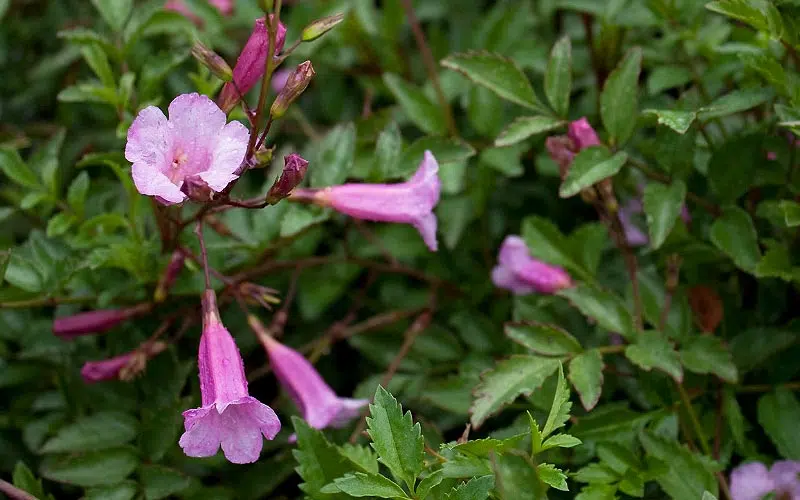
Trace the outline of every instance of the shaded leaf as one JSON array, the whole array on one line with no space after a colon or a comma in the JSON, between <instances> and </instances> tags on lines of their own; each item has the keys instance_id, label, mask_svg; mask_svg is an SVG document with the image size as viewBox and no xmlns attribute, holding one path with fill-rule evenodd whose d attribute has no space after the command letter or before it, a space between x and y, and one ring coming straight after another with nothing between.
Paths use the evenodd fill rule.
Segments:
<instances>
[{"instance_id":1,"label":"shaded leaf","mask_svg":"<svg viewBox=\"0 0 800 500\"><path fill-rule=\"evenodd\" d=\"M584 352L573 358L569 364L569 373L568 378L573 385L580 398L582 404L587 411L592 410L599 400L602 391L603 381L603 370L604 366L602 355L598 349L592 349Z\"/></svg>"},{"instance_id":2,"label":"shaded leaf","mask_svg":"<svg viewBox=\"0 0 800 500\"><path fill-rule=\"evenodd\" d=\"M565 122L557 118L546 116L525 116L517 118L503 130L495 140L494 145L498 147L503 147L513 145L525 140L532 136L550 131L563 126Z\"/></svg>"},{"instance_id":3,"label":"shaded leaf","mask_svg":"<svg viewBox=\"0 0 800 500\"><path fill-rule=\"evenodd\" d=\"M774 392L763 396L758 400L757 413L759 422L776 447L778 451L785 459L794 460L800 460L800 435L797 431L797 424L800 420L800 403L792 392L785 388L780 387Z\"/></svg>"},{"instance_id":4,"label":"shaded leaf","mask_svg":"<svg viewBox=\"0 0 800 500\"><path fill-rule=\"evenodd\" d=\"M730 351L717 336L701 335L695 337L682 346L680 353L682 364L690 371L702 374L713 373L729 383L737 383L738 373Z\"/></svg>"},{"instance_id":5,"label":"shaded leaf","mask_svg":"<svg viewBox=\"0 0 800 500\"><path fill-rule=\"evenodd\" d=\"M400 77L391 73L384 73L383 80L411 121L426 133L441 135L446 132L446 124L443 111L424 94L422 90L405 81Z\"/></svg>"},{"instance_id":6,"label":"shaded leaf","mask_svg":"<svg viewBox=\"0 0 800 500\"><path fill-rule=\"evenodd\" d=\"M621 150L612 156L608 149L602 146L592 146L579 152L575 157L566 176L559 189L559 197L566 198L576 195L581 191L607 178L612 177L618 173L627 160L627 154Z\"/></svg>"},{"instance_id":7,"label":"shaded leaf","mask_svg":"<svg viewBox=\"0 0 800 500\"><path fill-rule=\"evenodd\" d=\"M625 57L607 78L600 99L600 110L603 124L610 135L610 141L612 145L622 144L630 138L635 130L638 113L638 81L641 68L642 52L638 47L630 50Z\"/></svg>"},{"instance_id":8,"label":"shaded leaf","mask_svg":"<svg viewBox=\"0 0 800 500\"><path fill-rule=\"evenodd\" d=\"M662 333L655 331L645 331L636 336L635 343L628 346L625 350L625 354L628 359L635 364L646 371L655 368L668 374L673 377L676 381L682 381L683 377L683 370L681 364L679 355L667 339Z\"/></svg>"},{"instance_id":9,"label":"shaded leaf","mask_svg":"<svg viewBox=\"0 0 800 500\"><path fill-rule=\"evenodd\" d=\"M655 249L659 248L672 230L682 210L687 189L683 181L677 180L668 185L652 182L645 187L643 198L643 205L647 220L651 246Z\"/></svg>"},{"instance_id":10,"label":"shaded leaf","mask_svg":"<svg viewBox=\"0 0 800 500\"><path fill-rule=\"evenodd\" d=\"M507 337L525 347L538 354L556 356L582 352L582 348L579 342L570 334L557 326L532 322L523 324L517 323L510 323L505 326L504 331Z\"/></svg>"}]
</instances>

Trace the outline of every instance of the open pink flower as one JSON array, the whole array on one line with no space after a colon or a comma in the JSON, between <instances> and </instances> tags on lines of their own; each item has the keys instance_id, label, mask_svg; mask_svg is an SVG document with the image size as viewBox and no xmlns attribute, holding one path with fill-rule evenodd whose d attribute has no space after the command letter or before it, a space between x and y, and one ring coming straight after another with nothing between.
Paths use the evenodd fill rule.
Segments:
<instances>
[{"instance_id":1,"label":"open pink flower","mask_svg":"<svg viewBox=\"0 0 800 500\"><path fill-rule=\"evenodd\" d=\"M310 426L317 429L329 427L340 427L359 415L361 409L370 402L366 399L339 398L313 366L304 356L279 342L270 336L266 335L262 339L276 377L295 403Z\"/></svg>"},{"instance_id":2,"label":"open pink flower","mask_svg":"<svg viewBox=\"0 0 800 500\"><path fill-rule=\"evenodd\" d=\"M786 460L775 462L769 470L764 464L757 462L746 463L737 467L731 472L730 485L732 500L760 500L769 493L775 492L775 498L781 500L800 500L800 462L796 461Z\"/></svg>"},{"instance_id":3,"label":"open pink flower","mask_svg":"<svg viewBox=\"0 0 800 500\"><path fill-rule=\"evenodd\" d=\"M433 252L438 248L436 236L437 220L433 210L439 200L441 185L438 175L438 164L431 151L425 151L423 159L413 177L407 182L395 184L377 184L355 183L334 186L318 190L295 190L293 197L303 199L312 199L321 204L331 207L340 212L355 218L373 221L404 223L410 224L418 230L426 244Z\"/></svg>"},{"instance_id":4,"label":"open pink flower","mask_svg":"<svg viewBox=\"0 0 800 500\"><path fill-rule=\"evenodd\" d=\"M252 33L240 54L233 70L233 81L225 84L217 100L220 107L227 113L236 105L240 98L240 93L245 94L261 80L265 72L269 43L269 35L266 23L266 18L260 18L256 20ZM283 48L286 36L286 28L282 23L278 22L274 55L278 55Z\"/></svg>"},{"instance_id":5,"label":"open pink flower","mask_svg":"<svg viewBox=\"0 0 800 500\"><path fill-rule=\"evenodd\" d=\"M204 315L198 362L202 401L202 407L183 412L185 431L178 443L188 457L206 457L215 455L221 446L225 456L232 463L250 463L258 460L263 444L262 435L271 441L279 431L282 425L272 409L249 395L242 359L234 340L219 318L214 292L208 289L203 297Z\"/></svg>"},{"instance_id":6,"label":"open pink flower","mask_svg":"<svg viewBox=\"0 0 800 500\"><path fill-rule=\"evenodd\" d=\"M141 194L154 196L163 203L167 204L183 202L187 197L181 190L187 177L196 176L213 190L219 192L238 176L237 172L246 152L249 135L247 128L236 120L226 124L226 115L208 97L195 93L178 95L169 105L169 120L156 106L149 106L140 112L129 129L125 153L126 159L132 163L132 176L137 189Z\"/></svg>"},{"instance_id":7,"label":"open pink flower","mask_svg":"<svg viewBox=\"0 0 800 500\"><path fill-rule=\"evenodd\" d=\"M537 292L548 294L573 286L571 278L562 268L550 265L531 257L526 244L520 236L508 235L502 243L498 258L498 265L492 270L492 280L496 287L508 289L518 296Z\"/></svg>"}]
</instances>

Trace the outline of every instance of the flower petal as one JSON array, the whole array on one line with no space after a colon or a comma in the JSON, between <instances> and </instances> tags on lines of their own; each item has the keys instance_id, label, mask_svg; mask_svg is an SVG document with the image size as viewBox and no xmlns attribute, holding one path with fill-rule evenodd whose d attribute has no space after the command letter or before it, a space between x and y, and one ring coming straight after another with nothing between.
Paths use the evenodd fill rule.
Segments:
<instances>
[{"instance_id":1,"label":"flower petal","mask_svg":"<svg viewBox=\"0 0 800 500\"><path fill-rule=\"evenodd\" d=\"M216 144L211 154L211 162L208 169L198 175L215 191L221 191L233 180L238 177L233 173L239 168L247 150L249 132L246 127L237 121L232 121L223 127L216 140Z\"/></svg>"},{"instance_id":2,"label":"flower petal","mask_svg":"<svg viewBox=\"0 0 800 500\"><path fill-rule=\"evenodd\" d=\"M186 195L180 191L179 187L174 184L159 170L154 166L141 162L133 163L131 172L135 186L140 193L145 195L156 196L171 203L181 203L186 199Z\"/></svg>"},{"instance_id":3,"label":"flower petal","mask_svg":"<svg viewBox=\"0 0 800 500\"><path fill-rule=\"evenodd\" d=\"M491 275L493 283L496 287L506 289L517 295L525 295L533 293L536 291L532 286L518 279L514 273L508 268L502 265L497 265L492 271Z\"/></svg>"},{"instance_id":4,"label":"flower petal","mask_svg":"<svg viewBox=\"0 0 800 500\"><path fill-rule=\"evenodd\" d=\"M172 149L172 136L167 119L161 110L154 106L149 106L140 111L128 130L125 152L125 158L132 163L141 163L162 172L172 160L170 156Z\"/></svg>"},{"instance_id":5,"label":"flower petal","mask_svg":"<svg viewBox=\"0 0 800 500\"><path fill-rule=\"evenodd\" d=\"M731 496L736 500L761 500L763 496L775 489L775 485L765 465L757 462L752 462L737 467L731 472L730 483Z\"/></svg>"},{"instance_id":6,"label":"flower petal","mask_svg":"<svg viewBox=\"0 0 800 500\"><path fill-rule=\"evenodd\" d=\"M370 400L366 399L338 398L337 405L339 409L331 421L330 426L338 428L344 426L353 419L358 417L365 406L369 404Z\"/></svg>"},{"instance_id":7,"label":"flower petal","mask_svg":"<svg viewBox=\"0 0 800 500\"><path fill-rule=\"evenodd\" d=\"M184 411L184 422L186 430L179 440L179 444L187 456L194 457L208 457L216 454L220 446L222 435L220 429L220 417L217 411L212 408L206 407Z\"/></svg>"},{"instance_id":8,"label":"flower petal","mask_svg":"<svg viewBox=\"0 0 800 500\"><path fill-rule=\"evenodd\" d=\"M272 439L280 429L280 423L272 409L252 397L246 397L228 405L221 415L221 445L226 458L231 462L239 464L257 462L263 446L263 436Z\"/></svg>"},{"instance_id":9,"label":"flower petal","mask_svg":"<svg viewBox=\"0 0 800 500\"><path fill-rule=\"evenodd\" d=\"M438 250L438 244L436 236L437 226L437 220L435 214L432 212L428 212L412 222L412 224L419 232L423 240L430 250L434 252Z\"/></svg>"},{"instance_id":10,"label":"flower petal","mask_svg":"<svg viewBox=\"0 0 800 500\"><path fill-rule=\"evenodd\" d=\"M226 122L226 115L213 101L206 96L196 93L178 95L170 104L168 109L170 126L175 140L175 146L179 147L189 158L188 173L195 174L207 168L198 169L198 165L208 165L210 149L216 142Z\"/></svg>"}]
</instances>

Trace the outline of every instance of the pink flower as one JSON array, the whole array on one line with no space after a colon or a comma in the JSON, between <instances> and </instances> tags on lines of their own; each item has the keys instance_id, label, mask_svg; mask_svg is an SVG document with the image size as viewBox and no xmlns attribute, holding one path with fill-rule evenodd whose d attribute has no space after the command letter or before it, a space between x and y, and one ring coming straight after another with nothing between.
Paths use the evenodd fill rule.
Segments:
<instances>
[{"instance_id":1,"label":"pink flower","mask_svg":"<svg viewBox=\"0 0 800 500\"><path fill-rule=\"evenodd\" d=\"M737 467L731 472L730 485L732 500L760 500L769 493L774 492L777 499L800 500L800 462L787 460L775 462L769 470L764 464L757 462L746 463Z\"/></svg>"},{"instance_id":2,"label":"pink flower","mask_svg":"<svg viewBox=\"0 0 800 500\"><path fill-rule=\"evenodd\" d=\"M633 219L636 214L641 214L643 211L642 203L639 198L630 198L618 211L618 215L622 226L624 230L627 243L633 247L643 246L649 243L649 236L644 232L635 224Z\"/></svg>"},{"instance_id":3,"label":"pink flower","mask_svg":"<svg viewBox=\"0 0 800 500\"><path fill-rule=\"evenodd\" d=\"M147 360L164 351L167 347L167 343L155 341L147 343L135 350L116 357L98 361L90 361L85 363L80 371L84 382L88 384L101 381L121 379L122 380L127 380L144 369Z\"/></svg>"},{"instance_id":4,"label":"pink flower","mask_svg":"<svg viewBox=\"0 0 800 500\"><path fill-rule=\"evenodd\" d=\"M281 384L288 393L310 426L317 429L322 429L328 427L342 427L350 420L357 417L363 407L370 402L366 399L359 399L341 398L331 389L309 361L299 353L284 345L268 335L260 336L267 351L273 371Z\"/></svg>"},{"instance_id":5,"label":"pink flower","mask_svg":"<svg viewBox=\"0 0 800 500\"><path fill-rule=\"evenodd\" d=\"M202 25L202 19L192 12L192 11L183 0L169 0L164 4L164 9L173 11L183 15L193 22L198 25ZM227 16L232 14L234 6L234 0L208 0L210 5L214 7L223 15Z\"/></svg>"},{"instance_id":6,"label":"pink flower","mask_svg":"<svg viewBox=\"0 0 800 500\"><path fill-rule=\"evenodd\" d=\"M498 265L492 270L492 280L496 287L507 289L517 295L523 295L537 292L547 294L554 293L559 290L573 286L571 278L562 268L550 265L531 257L526 244L520 236L508 235L502 243L498 258Z\"/></svg>"},{"instance_id":7,"label":"pink flower","mask_svg":"<svg viewBox=\"0 0 800 500\"><path fill-rule=\"evenodd\" d=\"M214 292L208 289L203 296L203 330L200 342L198 362L202 402L202 407L183 412L185 431L178 443L188 457L207 457L215 455L221 446L225 456L230 462L239 464L255 462L259 457L263 444L263 436L271 440L280 431L280 422L272 409L249 395L243 362L234 340L219 318Z\"/></svg>"},{"instance_id":8,"label":"pink flower","mask_svg":"<svg viewBox=\"0 0 800 500\"><path fill-rule=\"evenodd\" d=\"M156 106L149 106L140 112L129 129L125 153L126 159L132 163L132 176L137 189L141 194L154 196L164 204L181 203L188 196L181 191L186 177L197 176L215 191L221 191L238 176L237 172L246 152L250 132L241 123L234 121L226 124L226 115L206 96L193 93L179 95L169 105L169 120Z\"/></svg>"},{"instance_id":9,"label":"pink flower","mask_svg":"<svg viewBox=\"0 0 800 500\"><path fill-rule=\"evenodd\" d=\"M551 136L546 139L545 145L552 159L559 165L559 169L562 179L565 178L570 166L575 156L578 152L591 146L595 146L601 144L595 131L584 116L583 117L570 123L568 127L568 131L567 135L557 136Z\"/></svg>"},{"instance_id":10,"label":"pink flower","mask_svg":"<svg viewBox=\"0 0 800 500\"><path fill-rule=\"evenodd\" d=\"M586 117L583 117L570 123L568 127L568 136L573 142L578 151L585 149L591 146L595 146L601 144L595 131L588 121Z\"/></svg>"},{"instance_id":11,"label":"pink flower","mask_svg":"<svg viewBox=\"0 0 800 500\"><path fill-rule=\"evenodd\" d=\"M254 28L250 36L238 58L233 71L234 82L229 82L225 84L217 100L220 107L227 113L236 105L240 98L239 92L244 95L261 80L266 69L266 64L269 42L269 34L264 17L256 20ZM274 55L279 54L285 44L286 28L282 23L278 22L276 34L276 44Z\"/></svg>"},{"instance_id":12,"label":"pink flower","mask_svg":"<svg viewBox=\"0 0 800 500\"><path fill-rule=\"evenodd\" d=\"M284 157L285 166L279 177L271 187L266 197L266 201L270 204L274 204L287 197L303 180L305 176L309 162L304 159L296 152Z\"/></svg>"},{"instance_id":13,"label":"pink flower","mask_svg":"<svg viewBox=\"0 0 800 500\"><path fill-rule=\"evenodd\" d=\"M273 74L271 82L271 87L273 91L277 94L283 89L287 82L289 77L293 73L292 69L279 69Z\"/></svg>"},{"instance_id":14,"label":"pink flower","mask_svg":"<svg viewBox=\"0 0 800 500\"><path fill-rule=\"evenodd\" d=\"M355 218L373 221L409 223L419 231L426 245L433 251L437 250L436 230L437 222L433 209L439 200L441 184L438 175L438 164L431 151L425 151L423 159L413 177L407 182L395 184L369 184L355 183L329 187L319 190L295 190L293 197L303 199L312 199L321 204L331 207L340 212Z\"/></svg>"},{"instance_id":15,"label":"pink flower","mask_svg":"<svg viewBox=\"0 0 800 500\"><path fill-rule=\"evenodd\" d=\"M65 340L69 340L82 335L102 333L108 331L130 318L150 310L150 304L141 304L136 306L122 309L105 309L85 312L63 317L55 318L53 323L52 330L55 335Z\"/></svg>"}]
</instances>

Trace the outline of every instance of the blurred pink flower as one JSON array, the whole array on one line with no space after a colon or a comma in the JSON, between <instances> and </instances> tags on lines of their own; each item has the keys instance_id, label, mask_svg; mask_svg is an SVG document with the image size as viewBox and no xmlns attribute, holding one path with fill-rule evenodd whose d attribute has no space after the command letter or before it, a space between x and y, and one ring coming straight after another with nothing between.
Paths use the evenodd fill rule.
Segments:
<instances>
[{"instance_id":1,"label":"blurred pink flower","mask_svg":"<svg viewBox=\"0 0 800 500\"><path fill-rule=\"evenodd\" d=\"M267 351L271 366L278 380L290 396L310 426L317 429L322 429L328 427L342 427L349 421L358 416L362 408L370 402L366 399L339 398L313 366L304 356L265 334L262 341Z\"/></svg>"},{"instance_id":2,"label":"blurred pink flower","mask_svg":"<svg viewBox=\"0 0 800 500\"><path fill-rule=\"evenodd\" d=\"M600 142L596 133L586 118L583 117L570 123L568 127L568 131L567 135L551 136L546 139L545 145L552 159L559 165L559 169L562 179L565 178L571 164L576 154L580 151L591 146L600 145Z\"/></svg>"},{"instance_id":3,"label":"blurred pink flower","mask_svg":"<svg viewBox=\"0 0 800 500\"><path fill-rule=\"evenodd\" d=\"M591 146L595 146L601 144L595 131L588 121L586 117L583 117L570 123L568 127L568 133L567 135L573 142L578 151L585 149Z\"/></svg>"},{"instance_id":4,"label":"blurred pink flower","mask_svg":"<svg viewBox=\"0 0 800 500\"><path fill-rule=\"evenodd\" d=\"M629 245L635 247L647 245L649 242L649 237L646 232L640 229L634 220L635 216L643 213L643 207L641 199L644 191L644 183L638 187L640 193L638 197L629 199L622 205L618 211L619 218L625 232L626 239ZM681 208L680 217L687 225L691 222L691 215L685 203Z\"/></svg>"},{"instance_id":5,"label":"blurred pink flower","mask_svg":"<svg viewBox=\"0 0 800 500\"><path fill-rule=\"evenodd\" d=\"M81 370L81 374L85 384L109 380L127 380L143 369L148 359L166 350L167 344L163 342L156 341L144 344L135 350L115 357L97 361L89 361L84 364Z\"/></svg>"},{"instance_id":6,"label":"blurred pink flower","mask_svg":"<svg viewBox=\"0 0 800 500\"><path fill-rule=\"evenodd\" d=\"M279 69L273 74L271 82L271 87L273 91L277 94L283 89L287 82L289 77L293 71L292 69Z\"/></svg>"},{"instance_id":7,"label":"blurred pink flower","mask_svg":"<svg viewBox=\"0 0 800 500\"><path fill-rule=\"evenodd\" d=\"M52 330L55 335L65 340L70 340L78 336L92 334L102 333L112 329L126 320L139 314L149 311L151 306L148 304L140 304L136 306L120 309L104 309L84 312L72 315L55 318L52 326Z\"/></svg>"},{"instance_id":8,"label":"blurred pink flower","mask_svg":"<svg viewBox=\"0 0 800 500\"><path fill-rule=\"evenodd\" d=\"M437 222L433 209L439 201L441 184L438 175L438 164L431 151L425 151L423 159L413 177L408 182L393 184L379 184L353 183L319 189L295 190L291 197L302 199L312 199L349 216L364 220L403 223L409 223L418 230L427 246L434 252L438 248L436 236Z\"/></svg>"},{"instance_id":9,"label":"blurred pink flower","mask_svg":"<svg viewBox=\"0 0 800 500\"><path fill-rule=\"evenodd\" d=\"M227 113L236 105L240 98L239 92L244 95L261 80L266 69L266 62L269 44L269 34L264 17L256 20L252 33L240 54L233 70L233 81L225 84L217 100L221 109ZM274 55L278 55L285 45L286 29L282 23L278 22Z\"/></svg>"},{"instance_id":10,"label":"blurred pink flower","mask_svg":"<svg viewBox=\"0 0 800 500\"><path fill-rule=\"evenodd\" d=\"M140 112L129 129L125 153L126 159L132 163L132 176L137 189L141 194L155 196L162 204L182 203L188 197L181 190L187 177L196 175L216 192L221 191L238 176L236 172L245 156L249 135L247 128L236 120L226 124L226 115L207 97L196 93L179 95L169 105L169 120L156 106L149 106Z\"/></svg>"},{"instance_id":11,"label":"blurred pink flower","mask_svg":"<svg viewBox=\"0 0 800 500\"><path fill-rule=\"evenodd\" d=\"M202 19L192 12L192 11L183 0L169 0L164 4L164 9L173 11L182 14L193 22L198 25L202 25ZM234 6L234 0L208 0L209 4L214 7L223 15L227 16L232 14Z\"/></svg>"},{"instance_id":12,"label":"blurred pink flower","mask_svg":"<svg viewBox=\"0 0 800 500\"><path fill-rule=\"evenodd\" d=\"M746 463L733 469L730 476L730 487L732 500L760 500L769 493L774 492L776 499L787 500L800 500L800 462L787 460L775 462L769 470L764 464L757 462Z\"/></svg>"},{"instance_id":13,"label":"blurred pink flower","mask_svg":"<svg viewBox=\"0 0 800 500\"><path fill-rule=\"evenodd\" d=\"M496 287L507 289L517 295L536 293L552 294L561 289L572 287L573 283L568 273L558 266L554 266L533 258L530 253L526 244L521 237L514 235L508 235L502 243L498 258L498 265L492 270L492 280Z\"/></svg>"},{"instance_id":14,"label":"blurred pink flower","mask_svg":"<svg viewBox=\"0 0 800 500\"><path fill-rule=\"evenodd\" d=\"M203 407L188 410L183 413L185 430L178 443L188 457L206 457L215 455L221 446L225 456L230 462L239 464L257 462L263 445L263 437L272 440L279 431L282 425L272 409L249 395L242 358L233 338L220 321L213 290L206 290L203 299L203 330L200 342L198 364Z\"/></svg>"}]
</instances>

